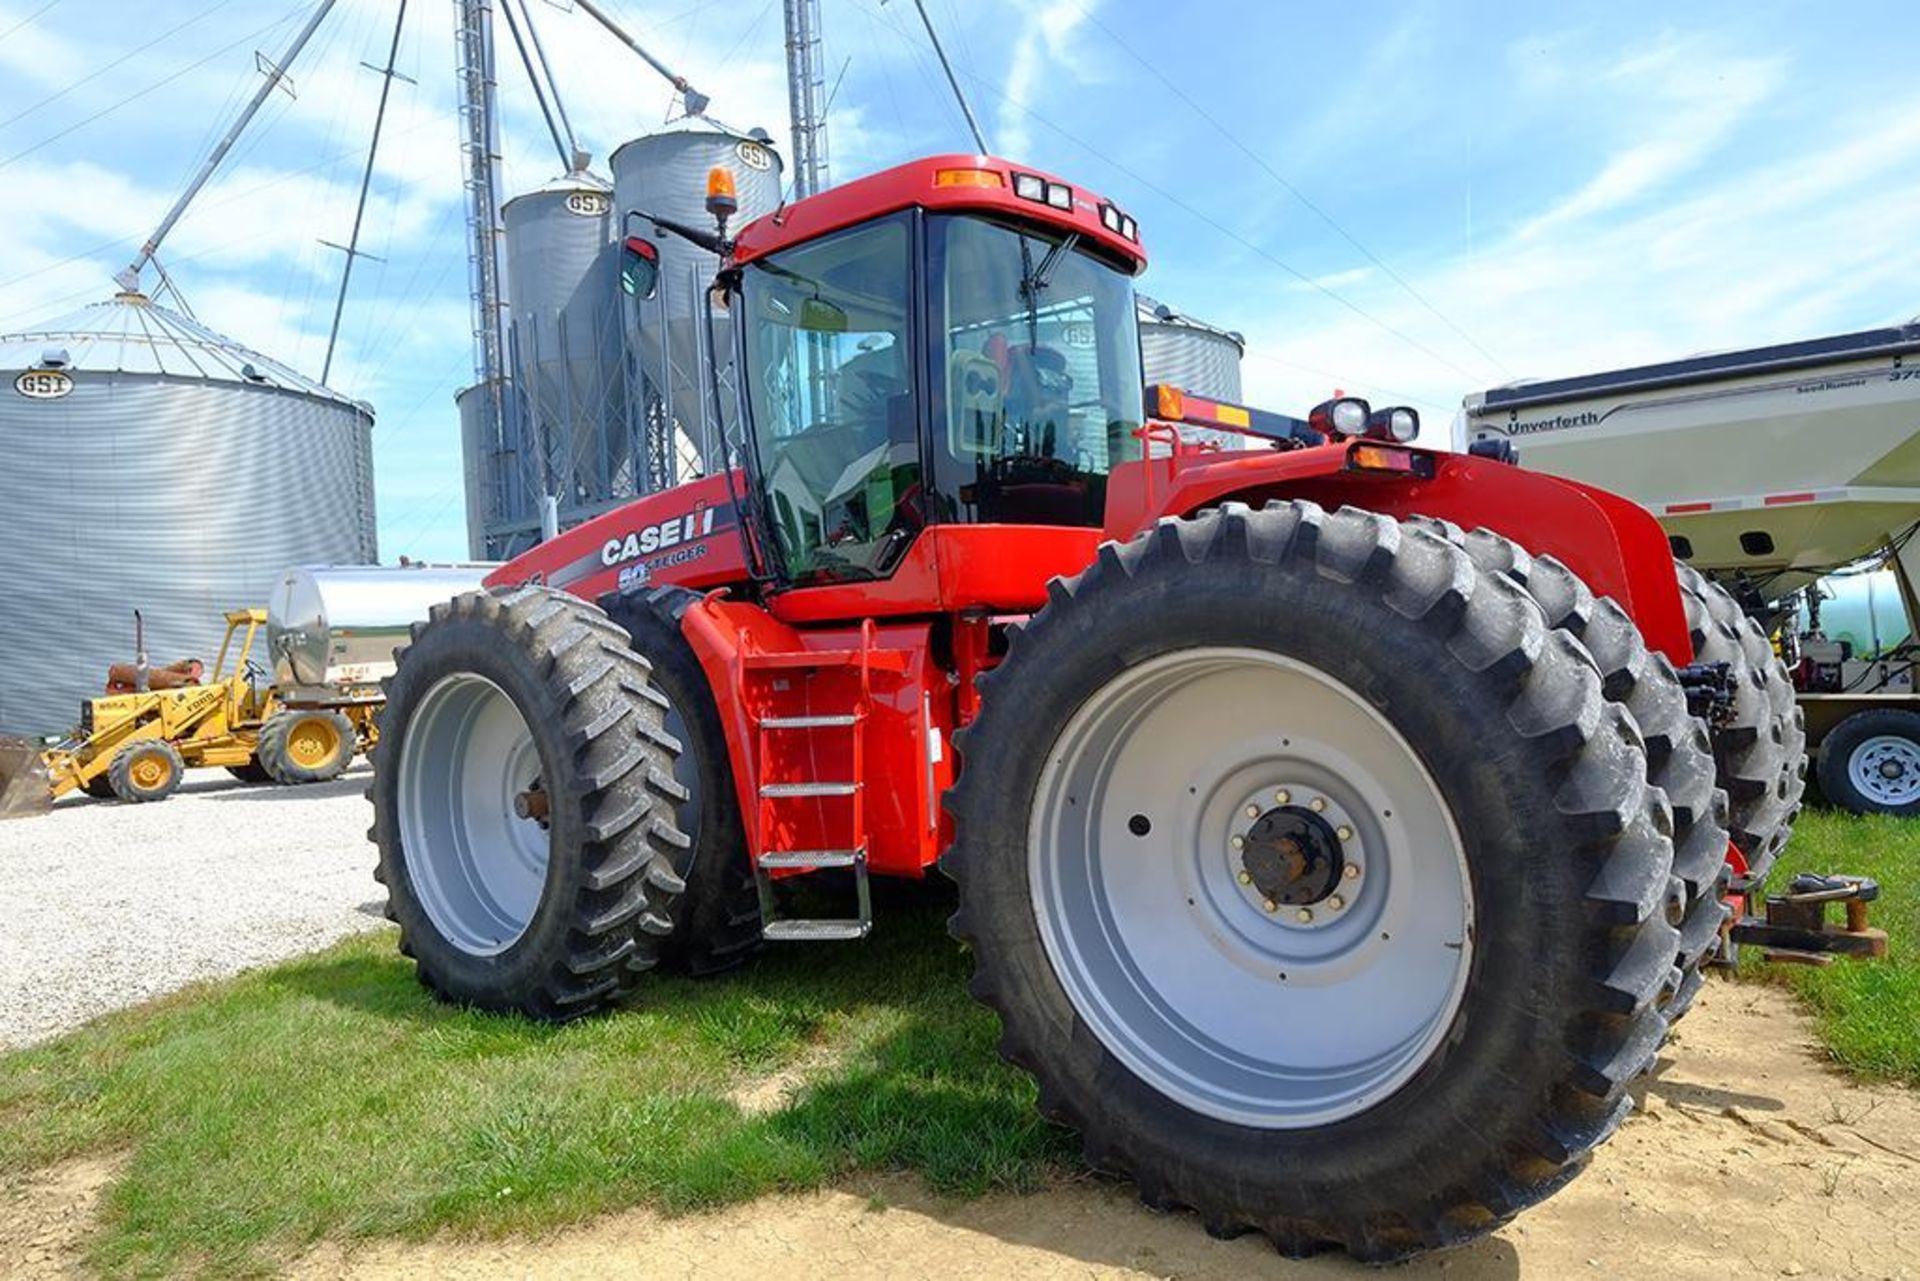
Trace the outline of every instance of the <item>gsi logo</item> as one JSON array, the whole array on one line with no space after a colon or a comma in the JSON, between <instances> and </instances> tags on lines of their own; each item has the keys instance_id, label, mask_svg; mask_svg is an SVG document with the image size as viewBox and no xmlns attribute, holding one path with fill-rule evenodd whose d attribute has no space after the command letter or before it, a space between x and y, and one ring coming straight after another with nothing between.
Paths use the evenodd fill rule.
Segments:
<instances>
[{"instance_id":1,"label":"gsi logo","mask_svg":"<svg viewBox=\"0 0 1920 1281\"><path fill-rule=\"evenodd\" d=\"M73 388L73 380L66 372L55 370L27 370L18 375L14 382L16 392L25 397L36 399L54 399L66 396Z\"/></svg>"},{"instance_id":2,"label":"gsi logo","mask_svg":"<svg viewBox=\"0 0 1920 1281\"><path fill-rule=\"evenodd\" d=\"M611 202L609 197L603 193L580 191L569 193L566 202L567 210L576 215L586 217L597 217L606 215L611 210Z\"/></svg>"},{"instance_id":3,"label":"gsi logo","mask_svg":"<svg viewBox=\"0 0 1920 1281\"><path fill-rule=\"evenodd\" d=\"M756 141L744 140L737 144L735 151L740 161L752 170L763 172L770 170L773 163L772 154L763 146Z\"/></svg>"}]
</instances>

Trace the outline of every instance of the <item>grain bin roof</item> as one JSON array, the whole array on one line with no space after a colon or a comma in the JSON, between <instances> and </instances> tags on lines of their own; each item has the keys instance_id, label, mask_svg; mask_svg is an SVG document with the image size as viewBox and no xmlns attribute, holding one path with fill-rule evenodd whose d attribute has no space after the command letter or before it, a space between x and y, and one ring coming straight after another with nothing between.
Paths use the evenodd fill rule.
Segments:
<instances>
[{"instance_id":1,"label":"grain bin roof","mask_svg":"<svg viewBox=\"0 0 1920 1281\"><path fill-rule=\"evenodd\" d=\"M1136 293L1136 301L1139 318L1144 322L1195 329L1229 340L1244 354L1246 343L1243 334L1213 325L1176 310L1144 293Z\"/></svg>"},{"instance_id":2,"label":"grain bin roof","mask_svg":"<svg viewBox=\"0 0 1920 1281\"><path fill-rule=\"evenodd\" d=\"M139 294L123 293L19 333L0 336L0 370L54 367L87 372L159 375L282 389L351 406L371 416L371 408Z\"/></svg>"}]
</instances>

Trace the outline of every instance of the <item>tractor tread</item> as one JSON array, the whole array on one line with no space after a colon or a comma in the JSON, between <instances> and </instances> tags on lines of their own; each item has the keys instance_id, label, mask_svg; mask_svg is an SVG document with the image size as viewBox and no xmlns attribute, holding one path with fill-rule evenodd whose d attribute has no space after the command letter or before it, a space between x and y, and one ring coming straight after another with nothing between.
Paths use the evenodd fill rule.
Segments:
<instances>
[{"instance_id":1,"label":"tractor tread","mask_svg":"<svg viewBox=\"0 0 1920 1281\"><path fill-rule=\"evenodd\" d=\"M1461 535L1455 526L1445 535L1463 547L1484 573L1504 575L1524 587L1556 630L1576 638L1601 675L1601 688L1607 699L1627 712L1644 748L1648 782L1663 793L1674 854L1673 870L1686 892L1672 911L1673 923L1682 926L1693 904L1706 897L1717 898L1717 879L1726 862L1728 797L1716 782L1715 760L1705 726L1689 713L1684 690L1669 658L1649 650L1638 627L1624 609L1610 597L1596 598L1583 581L1552 555L1533 556L1511 540L1486 528ZM1701 953L1684 943L1672 959L1684 973L1701 964ZM1666 995L1669 1020L1677 1020L1686 1007L1675 1008L1671 987Z\"/></svg>"},{"instance_id":2,"label":"tractor tread","mask_svg":"<svg viewBox=\"0 0 1920 1281\"><path fill-rule=\"evenodd\" d=\"M634 691L647 688L649 667L637 654L601 643L612 626L594 605L538 585L466 593L433 609L388 679L372 788L379 877L389 888L389 912L401 927L400 951L415 958L420 982L442 1000L562 1022L603 1010L629 997L658 959L660 946L648 928L675 899L673 800L657 783L671 772L671 754L636 725L659 713ZM486 659L490 677L515 682L530 705L523 713L538 738L544 731L543 757L566 759L566 783L551 787L553 858L570 860L551 878L547 894L522 938L498 956L473 958L441 940L412 891L397 825L397 765L409 708L440 675Z\"/></svg>"},{"instance_id":3,"label":"tractor tread","mask_svg":"<svg viewBox=\"0 0 1920 1281\"><path fill-rule=\"evenodd\" d=\"M1078 1130L1088 1164L1133 1178L1146 1205L1192 1208L1217 1236L1258 1232L1288 1256L1337 1246L1365 1262L1385 1262L1483 1235L1566 1183L1632 1107L1626 1085L1650 1064L1668 1026L1656 1006L1671 984L1679 931L1661 908L1671 887L1670 805L1647 779L1641 736L1621 707L1607 704L1595 663L1566 631L1554 631L1516 579L1480 569L1447 532L1348 508L1332 513L1294 501L1255 510L1233 502L1186 520L1165 520L1128 543L1106 543L1086 571L1050 586L1048 606L1009 630L1007 660L979 678L983 714L954 739L962 770L945 800L957 833L941 865L961 886L950 928L975 957L969 991L1001 1019L1000 1053L1037 1077L1041 1114ZM1208 568L1225 584L1274 583L1312 595L1318 609L1388 610L1423 629L1456 670L1434 676L1501 705L1514 737L1507 758L1553 777L1545 832L1530 833L1525 848L1570 860L1567 892L1586 901L1553 945L1571 975L1527 1037L1501 1054L1540 1074L1524 1089L1497 1077L1485 1036L1451 1039L1434 1060L1460 1054L1483 1069L1460 1068L1448 1088L1474 1094L1480 1108L1422 1114L1422 1148L1413 1152L1404 1108L1395 1134L1370 1111L1339 1123L1341 1133L1250 1131L1164 1103L1117 1102L1151 1090L1112 1060L1072 1011L1038 947L1024 882L1024 818L1033 740L1048 741L1034 717L1079 645L1155 590L1195 592ZM1306 575L1350 590L1300 586Z\"/></svg>"}]
</instances>

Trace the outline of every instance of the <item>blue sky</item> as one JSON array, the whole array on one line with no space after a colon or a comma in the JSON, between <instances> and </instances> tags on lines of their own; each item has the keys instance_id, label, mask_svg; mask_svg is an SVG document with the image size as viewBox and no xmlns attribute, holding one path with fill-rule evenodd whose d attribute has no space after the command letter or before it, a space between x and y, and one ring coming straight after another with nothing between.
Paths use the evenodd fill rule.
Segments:
<instances>
[{"instance_id":1,"label":"blue sky","mask_svg":"<svg viewBox=\"0 0 1920 1281\"><path fill-rule=\"evenodd\" d=\"M1101 190L1138 216L1153 262L1142 288L1195 315L1246 334L1248 399L1295 412L1336 389L1419 405L1433 432L1468 392L1501 382L1902 321L1920 311L1920 25L1904 4L1211 3L1152 0L928 0L994 148ZM284 46L309 0L0 0L0 331L14 331L109 294L111 277L150 229L254 81L253 51ZM452 4L414 0L399 65L419 83L397 85L362 246L386 259L357 273L333 382L377 404L376 458L383 556L459 557L466 550L453 393L472 377L452 81ZM203 321L309 373L319 372L340 257L316 241L345 239L377 89L393 0L342 0L301 66L188 218L162 256ZM928 152L966 149L964 127L919 36L910 0L823 0L828 67L845 71L830 116L834 175L847 178ZM713 98L718 118L786 135L779 5L773 0L608 0L607 6ZM584 139L599 156L665 118L670 91L563 0L530 0ZM542 183L558 169L524 90L508 78L508 192Z\"/></svg>"}]
</instances>

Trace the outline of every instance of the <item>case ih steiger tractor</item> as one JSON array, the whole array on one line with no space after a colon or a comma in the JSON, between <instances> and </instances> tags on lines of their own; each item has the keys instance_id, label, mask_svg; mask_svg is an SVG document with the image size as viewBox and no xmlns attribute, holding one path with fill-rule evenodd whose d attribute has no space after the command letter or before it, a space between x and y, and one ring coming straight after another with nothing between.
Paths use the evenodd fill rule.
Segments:
<instances>
[{"instance_id":1,"label":"case ih steiger tractor","mask_svg":"<svg viewBox=\"0 0 1920 1281\"><path fill-rule=\"evenodd\" d=\"M730 179L709 182L716 231L630 216L720 256L710 305L729 319L737 379L732 464L577 527L517 558L418 626L389 686L372 791L381 880L422 982L444 999L559 1021L641 994L655 966L714 972L771 940L854 940L872 928L867 877L947 875L959 884L952 929L975 957L971 990L1001 1018L1003 1054L1036 1078L1042 1111L1081 1133L1090 1163L1132 1177L1150 1205L1192 1207L1214 1233L1262 1232L1291 1254L1332 1246L1378 1261L1484 1234L1562 1185L1631 1108L1627 1090L1697 993L1737 892L1760 878L1786 839L1802 792L1802 735L1789 684L1762 635L1715 586L1677 571L1660 526L1628 500L1492 458L1416 449L1414 414L1340 398L1300 420L1143 387L1131 280L1146 264L1132 217L1079 185L989 157L945 155L849 183L728 232ZM837 868L849 903L834 920L781 916L780 881ZM643 297L657 285L656 246L630 237L623 285ZM1820 928L1816 903L1804 949L1851 950L1862 934ZM1244 449L1194 448L1182 425L1237 433Z\"/></svg>"}]
</instances>

